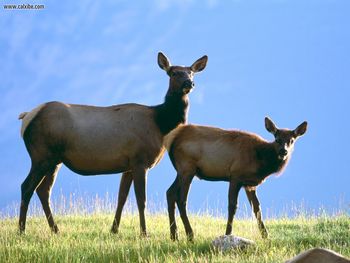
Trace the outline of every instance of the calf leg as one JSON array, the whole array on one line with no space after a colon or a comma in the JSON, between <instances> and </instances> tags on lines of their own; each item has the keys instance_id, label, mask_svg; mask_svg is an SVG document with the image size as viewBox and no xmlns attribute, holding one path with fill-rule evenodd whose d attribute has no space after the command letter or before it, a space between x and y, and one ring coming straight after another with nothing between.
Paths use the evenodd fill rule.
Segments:
<instances>
[{"instance_id":1,"label":"calf leg","mask_svg":"<svg viewBox=\"0 0 350 263\"><path fill-rule=\"evenodd\" d=\"M228 197L228 218L226 230L226 235L231 235L232 231L232 227L233 219L237 209L237 204L238 194L241 187L241 185L234 181L231 181L230 183Z\"/></svg>"},{"instance_id":2,"label":"calf leg","mask_svg":"<svg viewBox=\"0 0 350 263\"><path fill-rule=\"evenodd\" d=\"M194 176L193 175L189 176L179 176L178 174L179 178L179 186L180 184L178 195L177 203L181 218L183 222L185 229L186 234L189 241L193 241L193 231L190 224L187 214L187 200L188 194L190 187L190 185Z\"/></svg>"},{"instance_id":3,"label":"calf leg","mask_svg":"<svg viewBox=\"0 0 350 263\"><path fill-rule=\"evenodd\" d=\"M131 172L124 172L121 179L120 184L118 196L118 203L116 212L114 220L112 225L111 232L114 233L118 233L118 230L121 218L122 211L128 196L128 195L131 185L133 179L132 174Z\"/></svg>"},{"instance_id":4,"label":"calf leg","mask_svg":"<svg viewBox=\"0 0 350 263\"><path fill-rule=\"evenodd\" d=\"M146 170L144 169L139 169L134 171L133 170L134 189L135 193L139 212L140 228L141 236L147 236L146 226L145 217L146 197Z\"/></svg>"},{"instance_id":5,"label":"calf leg","mask_svg":"<svg viewBox=\"0 0 350 263\"><path fill-rule=\"evenodd\" d=\"M261 210L260 203L256 194L256 190L255 189L251 189L245 188L246 194L253 210L256 218L257 219L260 232L263 238L267 238L268 237L268 233L264 224L262 220L262 215Z\"/></svg>"},{"instance_id":6,"label":"calf leg","mask_svg":"<svg viewBox=\"0 0 350 263\"><path fill-rule=\"evenodd\" d=\"M21 203L20 207L19 226L20 233L24 233L25 231L26 218L29 204L31 198L35 190L41 182L45 175L53 171L56 164L54 165L50 164L46 162L38 163L33 163L32 161L32 166L30 171L27 177L24 181L21 186Z\"/></svg>"},{"instance_id":7,"label":"calf leg","mask_svg":"<svg viewBox=\"0 0 350 263\"><path fill-rule=\"evenodd\" d=\"M56 176L61 165L59 164L49 173L47 174L37 188L36 191L38 195L42 205L45 214L48 222L49 226L54 233L58 233L58 228L54 221L50 206L50 200L51 190L55 180Z\"/></svg>"},{"instance_id":8,"label":"calf leg","mask_svg":"<svg viewBox=\"0 0 350 263\"><path fill-rule=\"evenodd\" d=\"M175 211L175 204L177 200L178 192L178 175L172 184L167 191L167 196L168 212L169 216L170 232L170 236L172 240L178 240L177 225L176 226Z\"/></svg>"}]
</instances>

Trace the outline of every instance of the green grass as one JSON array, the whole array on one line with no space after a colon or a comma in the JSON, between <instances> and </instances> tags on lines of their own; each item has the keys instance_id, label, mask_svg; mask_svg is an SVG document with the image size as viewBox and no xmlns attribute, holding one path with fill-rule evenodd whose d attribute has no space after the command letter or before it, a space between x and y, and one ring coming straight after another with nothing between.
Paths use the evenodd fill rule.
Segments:
<instances>
[{"instance_id":1,"label":"green grass","mask_svg":"<svg viewBox=\"0 0 350 263\"><path fill-rule=\"evenodd\" d=\"M17 229L17 219L6 218L0 219L0 262L250 262L282 262L309 248L322 247L332 249L350 258L350 220L348 216L344 215L332 217L327 216L315 217L307 217L303 216L293 219L282 219L264 220L270 234L270 238L266 240L261 240L255 220L234 220L234 234L256 241L257 245L244 251L232 251L224 253L214 251L210 244L215 237L222 235L225 229L225 219L213 217L208 215L189 215L195 234L195 241L191 243L187 242L181 221L178 217L180 239L177 243L170 241L169 236L168 219L166 214L147 215L148 238L140 238L138 215L129 214L123 215L119 235L109 233L114 214L97 213L89 215L74 215L56 216L56 221L60 229L60 235L51 234L45 218L40 216L30 217L27 222L27 230L25 235L19 235Z\"/></svg>"}]
</instances>

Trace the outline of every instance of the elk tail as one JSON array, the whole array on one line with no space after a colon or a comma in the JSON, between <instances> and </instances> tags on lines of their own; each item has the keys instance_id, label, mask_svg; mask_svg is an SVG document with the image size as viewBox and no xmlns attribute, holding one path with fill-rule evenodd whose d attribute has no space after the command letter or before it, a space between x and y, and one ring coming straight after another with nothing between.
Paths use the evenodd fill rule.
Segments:
<instances>
[{"instance_id":1,"label":"elk tail","mask_svg":"<svg viewBox=\"0 0 350 263\"><path fill-rule=\"evenodd\" d=\"M19 120L23 119L28 113L29 112L22 112L18 117Z\"/></svg>"},{"instance_id":2,"label":"elk tail","mask_svg":"<svg viewBox=\"0 0 350 263\"><path fill-rule=\"evenodd\" d=\"M45 105L46 104L42 104L40 105L29 112L25 112L21 113L18 117L19 120L22 120L21 133L21 137L23 137L25 131L28 126L31 122Z\"/></svg>"}]
</instances>

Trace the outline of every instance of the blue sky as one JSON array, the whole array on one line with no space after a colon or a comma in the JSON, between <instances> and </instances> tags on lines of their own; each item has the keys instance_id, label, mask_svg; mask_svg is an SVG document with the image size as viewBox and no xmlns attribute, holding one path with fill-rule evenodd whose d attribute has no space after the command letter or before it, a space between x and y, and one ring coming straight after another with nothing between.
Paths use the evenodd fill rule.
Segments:
<instances>
[{"instance_id":1,"label":"blue sky","mask_svg":"<svg viewBox=\"0 0 350 263\"><path fill-rule=\"evenodd\" d=\"M252 131L271 141L272 137L264 128L264 116L270 116L279 127L294 128L304 120L309 121L309 131L296 144L292 159L281 177L270 177L258 190L264 213L279 212L293 204L302 205L316 210L322 205L329 209L349 209L350 197L349 193L350 177L348 166L350 161L348 133L350 129L349 115L350 79L350 30L349 1L302 1L268 0L264 1L170 0L138 1L87 1L78 2L54 1L32 2L46 5L44 10L0 10L0 91L0 166L3 189L0 193L0 210L20 199L20 185L29 171L30 161L19 132L21 123L17 119L18 114L46 101L57 100L69 103L90 104L104 106L128 102L134 102L150 105L161 103L168 87L168 76L157 66L157 51L163 51L174 64L189 65L205 53L209 58L207 68L195 77L196 88L190 95L189 122ZM84 195L103 195L108 191L112 196L117 194L120 175L82 177L63 167L58 175L52 197L73 192ZM194 180L189 197L189 207L194 213L207 208L226 212L228 184L220 182L215 183ZM149 172L147 190L149 199L156 203L164 203L166 190L175 178L175 172L166 155L161 163ZM247 203L243 191L240 196L241 208ZM12 0L6 1L1 0L1 4L19 3Z\"/></svg>"}]
</instances>

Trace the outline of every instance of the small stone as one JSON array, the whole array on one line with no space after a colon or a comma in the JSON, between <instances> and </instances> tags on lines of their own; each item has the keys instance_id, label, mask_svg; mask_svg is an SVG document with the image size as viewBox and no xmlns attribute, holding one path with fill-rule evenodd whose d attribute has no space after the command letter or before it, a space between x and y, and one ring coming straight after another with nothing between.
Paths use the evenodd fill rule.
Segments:
<instances>
[{"instance_id":1,"label":"small stone","mask_svg":"<svg viewBox=\"0 0 350 263\"><path fill-rule=\"evenodd\" d=\"M243 249L247 247L248 246L255 245L255 242L251 240L241 237L230 235L224 235L218 237L212 241L212 246L216 249L221 251L225 251L237 249Z\"/></svg>"}]
</instances>

